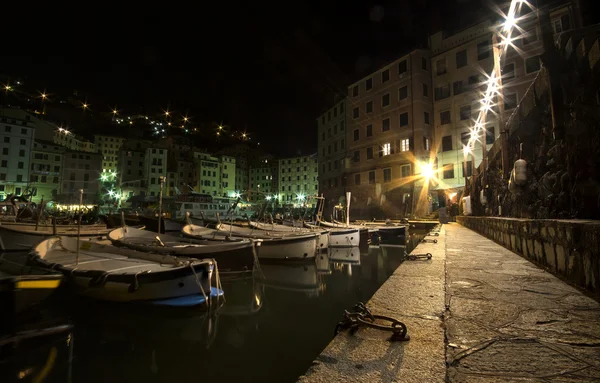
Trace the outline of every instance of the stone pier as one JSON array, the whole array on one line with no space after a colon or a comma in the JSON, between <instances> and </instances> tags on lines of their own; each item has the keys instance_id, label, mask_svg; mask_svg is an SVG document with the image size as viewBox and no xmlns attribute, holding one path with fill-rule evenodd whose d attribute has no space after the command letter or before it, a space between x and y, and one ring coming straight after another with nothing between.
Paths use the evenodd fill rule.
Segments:
<instances>
[{"instance_id":1,"label":"stone pier","mask_svg":"<svg viewBox=\"0 0 600 383\"><path fill-rule=\"evenodd\" d=\"M471 230L455 224L444 225L437 244L421 243L412 253L433 253L431 261L405 261L367 303L373 313L395 317L406 324L411 338L409 342L390 342L388 333L372 329L360 329L354 336L344 332L336 336L299 381L304 382L567 382L587 382L600 381L600 304L580 291L522 257Z\"/></svg>"}]
</instances>

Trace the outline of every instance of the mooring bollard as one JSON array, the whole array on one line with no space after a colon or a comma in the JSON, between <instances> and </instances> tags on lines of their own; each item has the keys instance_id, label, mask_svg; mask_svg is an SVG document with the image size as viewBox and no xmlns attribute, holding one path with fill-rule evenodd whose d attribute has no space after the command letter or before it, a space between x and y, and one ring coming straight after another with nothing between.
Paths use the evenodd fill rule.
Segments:
<instances>
[{"instance_id":1,"label":"mooring bollard","mask_svg":"<svg viewBox=\"0 0 600 383\"><path fill-rule=\"evenodd\" d=\"M421 242L426 243L436 243L438 242L437 239L433 239L423 238Z\"/></svg>"}]
</instances>

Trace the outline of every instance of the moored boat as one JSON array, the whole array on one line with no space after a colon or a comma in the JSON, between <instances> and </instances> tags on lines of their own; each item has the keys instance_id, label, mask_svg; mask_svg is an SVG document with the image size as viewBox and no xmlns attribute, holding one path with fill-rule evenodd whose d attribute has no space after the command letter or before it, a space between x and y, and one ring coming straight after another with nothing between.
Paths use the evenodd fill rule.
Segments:
<instances>
[{"instance_id":1,"label":"moored boat","mask_svg":"<svg viewBox=\"0 0 600 383\"><path fill-rule=\"evenodd\" d=\"M358 247L352 247L350 248L333 248L329 250L328 254L329 258L329 262L338 262L356 264L360 264L360 251Z\"/></svg>"},{"instance_id":2,"label":"moored boat","mask_svg":"<svg viewBox=\"0 0 600 383\"><path fill-rule=\"evenodd\" d=\"M0 250L7 251L29 250L42 240L54 235L60 235L70 237L76 237L78 232L78 227L75 225L56 225L55 228L51 225L42 225L19 223L12 223L2 222L0 225ZM98 237L105 236L109 231L105 225L82 225L80 231L80 237L85 238Z\"/></svg>"},{"instance_id":3,"label":"moored boat","mask_svg":"<svg viewBox=\"0 0 600 383\"><path fill-rule=\"evenodd\" d=\"M111 245L104 245L89 241L80 241L76 238L65 236L56 236L40 242L31 252L30 261L32 265L61 272L67 281L72 283L81 295L96 299L117 302L151 302L168 305L187 305L204 303L214 293L211 283L211 278L216 266L211 259L198 260L182 259L164 255L144 253L128 249L121 249Z\"/></svg>"},{"instance_id":4,"label":"moored boat","mask_svg":"<svg viewBox=\"0 0 600 383\"><path fill-rule=\"evenodd\" d=\"M224 224L218 224L216 230L201 227L194 225L187 225L182 229L182 233L193 238L225 238L229 237L234 238L245 238L258 239L262 240L260 245L257 250L258 259L289 260L300 260L313 259L318 249L318 244L319 233L295 234L290 234L276 233L259 230L255 230Z\"/></svg>"},{"instance_id":5,"label":"moored boat","mask_svg":"<svg viewBox=\"0 0 600 383\"><path fill-rule=\"evenodd\" d=\"M114 245L141 251L176 256L182 256L194 258L211 258L216 260L221 273L234 272L251 272L256 261L253 246L261 242L255 240L239 238L224 238L223 240L195 239L165 234L159 234L126 226L112 230L107 237Z\"/></svg>"},{"instance_id":6,"label":"moored boat","mask_svg":"<svg viewBox=\"0 0 600 383\"><path fill-rule=\"evenodd\" d=\"M249 226L255 229L271 232L280 233L307 234L306 233L319 233L318 248L324 250L328 248L329 244L329 231L315 226L311 228L307 227L297 227L289 226L273 223L264 223L253 221L249 221Z\"/></svg>"}]
</instances>

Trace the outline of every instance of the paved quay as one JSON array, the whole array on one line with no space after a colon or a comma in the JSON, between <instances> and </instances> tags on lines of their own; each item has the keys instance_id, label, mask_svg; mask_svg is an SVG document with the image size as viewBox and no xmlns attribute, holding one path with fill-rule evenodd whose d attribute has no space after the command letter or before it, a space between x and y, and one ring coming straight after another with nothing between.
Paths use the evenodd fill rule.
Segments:
<instances>
[{"instance_id":1,"label":"paved quay","mask_svg":"<svg viewBox=\"0 0 600 383\"><path fill-rule=\"evenodd\" d=\"M374 295L367 305L373 313L395 317L406 324L411 338L409 342L389 342L389 334L372 329L360 329L354 336L344 332L336 336L299 381L306 382L519 382L600 382L600 304L591 298L525 259L475 232L454 223L443 226L437 243L420 243L412 254L432 252L432 261L405 261Z\"/></svg>"}]
</instances>

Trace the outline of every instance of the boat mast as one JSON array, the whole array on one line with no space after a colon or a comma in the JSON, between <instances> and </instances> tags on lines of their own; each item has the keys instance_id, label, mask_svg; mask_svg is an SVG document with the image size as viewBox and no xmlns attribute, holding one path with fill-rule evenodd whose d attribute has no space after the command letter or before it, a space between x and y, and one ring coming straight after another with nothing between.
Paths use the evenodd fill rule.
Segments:
<instances>
[{"instance_id":1,"label":"boat mast","mask_svg":"<svg viewBox=\"0 0 600 383\"><path fill-rule=\"evenodd\" d=\"M350 223L349 216L350 208L351 192L346 192L346 226L349 226L349 221Z\"/></svg>"},{"instance_id":2,"label":"boat mast","mask_svg":"<svg viewBox=\"0 0 600 383\"><path fill-rule=\"evenodd\" d=\"M82 216L82 203L83 189L79 189L79 216L78 220L77 239L76 262L76 265L78 265L79 257L80 237L81 226Z\"/></svg>"},{"instance_id":3,"label":"boat mast","mask_svg":"<svg viewBox=\"0 0 600 383\"><path fill-rule=\"evenodd\" d=\"M159 235L161 232L161 227L162 207L162 203L163 191L164 183L166 178L165 176L161 176L159 177L160 183L159 202L159 207L158 222L158 226L157 231Z\"/></svg>"}]
</instances>

